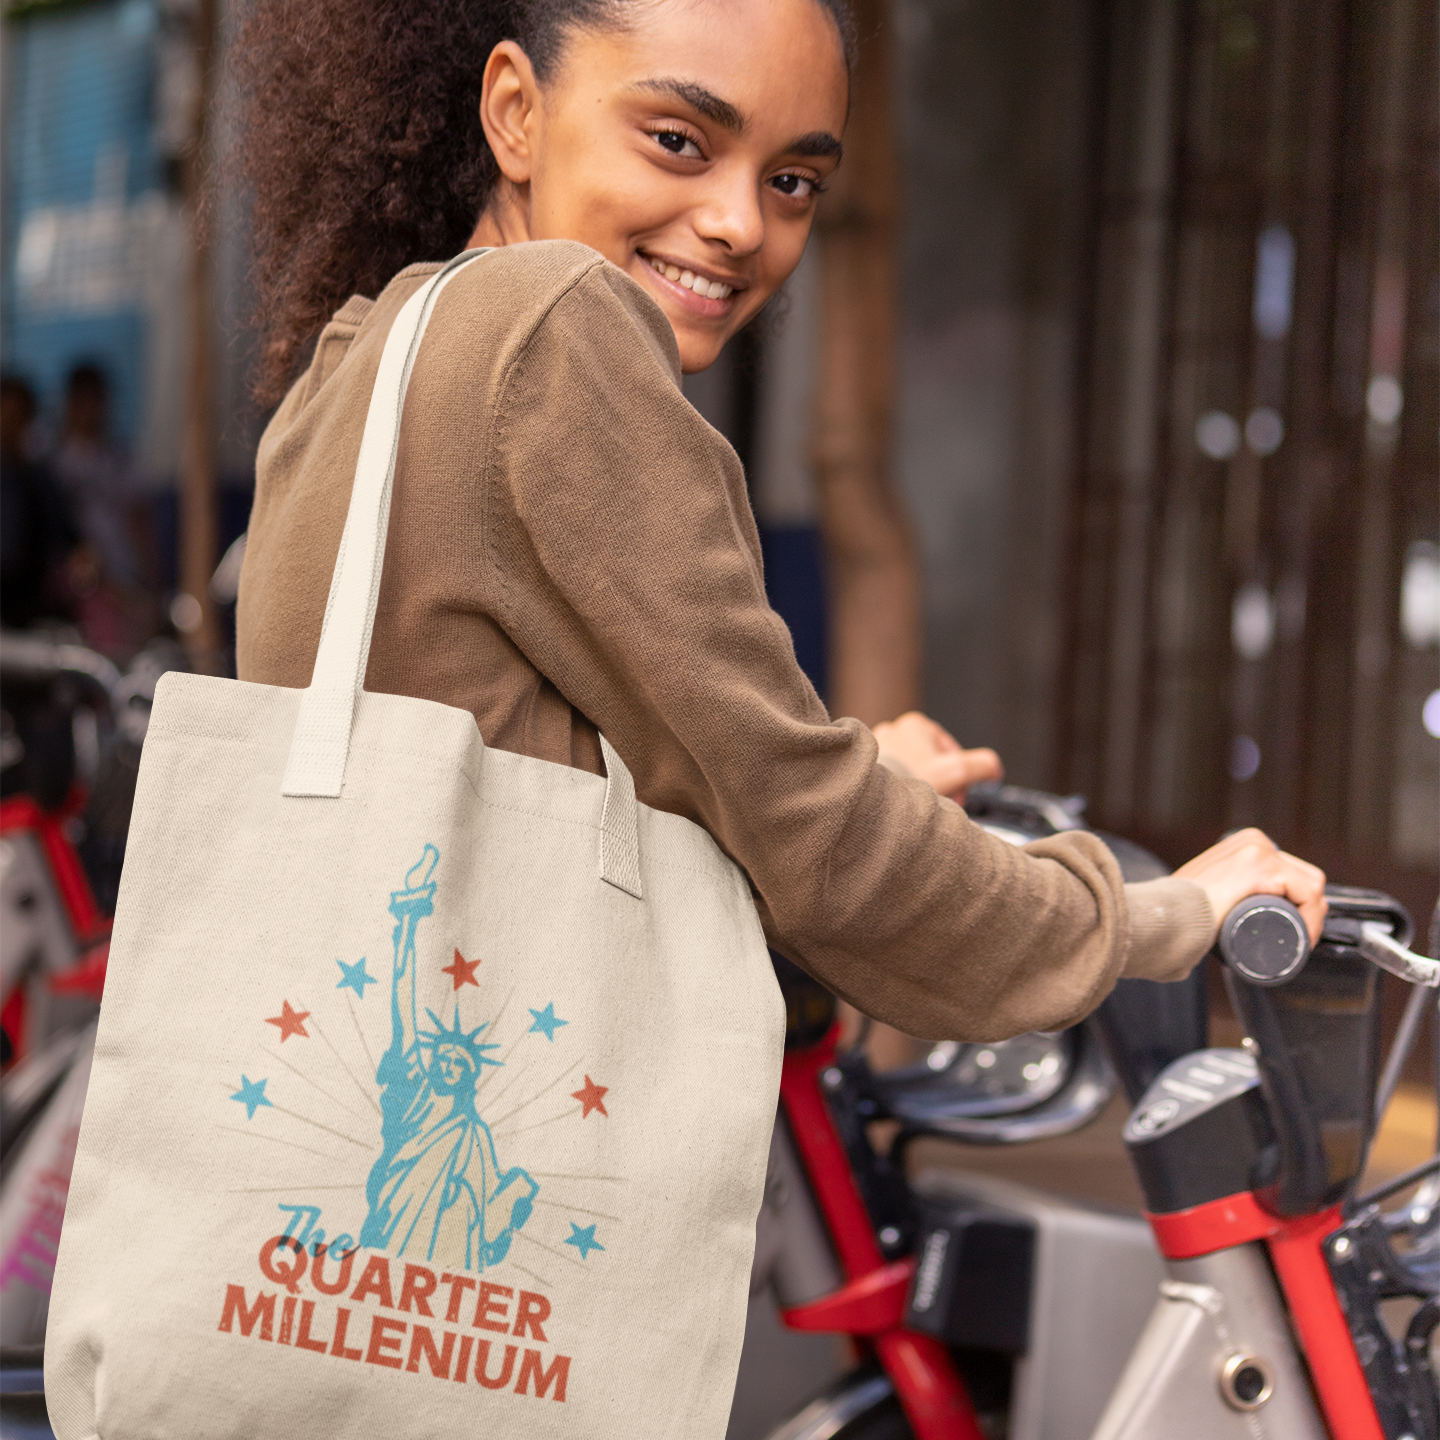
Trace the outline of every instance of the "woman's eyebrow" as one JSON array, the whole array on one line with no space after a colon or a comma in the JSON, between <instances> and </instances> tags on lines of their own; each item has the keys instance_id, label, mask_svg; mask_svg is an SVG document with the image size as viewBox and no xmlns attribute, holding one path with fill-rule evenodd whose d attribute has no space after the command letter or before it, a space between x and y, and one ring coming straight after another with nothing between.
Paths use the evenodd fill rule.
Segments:
<instances>
[{"instance_id":1,"label":"woman's eyebrow","mask_svg":"<svg viewBox=\"0 0 1440 1440\"><path fill-rule=\"evenodd\" d=\"M843 148L839 139L829 132L811 132L791 142L786 148L786 152L814 158L834 158L838 161L842 155Z\"/></svg>"},{"instance_id":2,"label":"woman's eyebrow","mask_svg":"<svg viewBox=\"0 0 1440 1440\"><path fill-rule=\"evenodd\" d=\"M631 89L664 95L678 100L697 112L735 134L743 134L748 127L748 120L737 107L719 97L699 83L670 77L657 77L636 82ZM829 132L817 131L800 136L785 147L786 152L812 158L841 158L843 148L839 139Z\"/></svg>"},{"instance_id":3,"label":"woman's eyebrow","mask_svg":"<svg viewBox=\"0 0 1440 1440\"><path fill-rule=\"evenodd\" d=\"M699 83L675 78L662 77L643 80L636 83L632 89L666 95L679 100L703 116L735 134L743 134L748 124L747 119L737 107L717 96Z\"/></svg>"}]
</instances>

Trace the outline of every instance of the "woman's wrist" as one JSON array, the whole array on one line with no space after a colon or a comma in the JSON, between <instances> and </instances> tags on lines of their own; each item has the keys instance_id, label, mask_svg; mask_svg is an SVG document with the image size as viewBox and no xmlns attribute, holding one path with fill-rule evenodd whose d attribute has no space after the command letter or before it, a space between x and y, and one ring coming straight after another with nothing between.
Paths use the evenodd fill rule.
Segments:
<instances>
[{"instance_id":1,"label":"woman's wrist","mask_svg":"<svg viewBox=\"0 0 1440 1440\"><path fill-rule=\"evenodd\" d=\"M1183 980L1214 944L1218 923L1206 891L1191 880L1173 876L1124 886L1130 924L1129 944L1123 971L1124 977L1166 981Z\"/></svg>"}]
</instances>

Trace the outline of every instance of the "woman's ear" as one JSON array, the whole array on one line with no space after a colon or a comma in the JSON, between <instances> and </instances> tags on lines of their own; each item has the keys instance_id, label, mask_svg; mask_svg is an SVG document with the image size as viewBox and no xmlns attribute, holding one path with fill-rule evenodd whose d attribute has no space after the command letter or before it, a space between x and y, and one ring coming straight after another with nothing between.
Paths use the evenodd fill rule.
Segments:
<instances>
[{"instance_id":1,"label":"woman's ear","mask_svg":"<svg viewBox=\"0 0 1440 1440\"><path fill-rule=\"evenodd\" d=\"M489 56L483 77L480 115L488 143L502 173L512 184L523 185L531 179L541 96L540 88L528 57L517 43L507 40L497 45Z\"/></svg>"}]
</instances>

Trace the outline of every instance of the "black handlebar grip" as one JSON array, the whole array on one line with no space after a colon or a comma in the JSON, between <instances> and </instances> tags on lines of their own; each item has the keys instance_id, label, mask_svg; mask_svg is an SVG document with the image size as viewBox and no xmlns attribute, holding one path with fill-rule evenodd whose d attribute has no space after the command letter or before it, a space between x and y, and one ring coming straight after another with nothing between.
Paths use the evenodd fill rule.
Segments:
<instances>
[{"instance_id":1,"label":"black handlebar grip","mask_svg":"<svg viewBox=\"0 0 1440 1440\"><path fill-rule=\"evenodd\" d=\"M1291 980L1304 968L1310 953L1310 941L1307 927L1299 911L1290 901L1277 896L1255 895L1240 902L1227 914L1220 928L1218 944L1223 960L1243 978L1261 986L1279 985Z\"/></svg>"}]
</instances>

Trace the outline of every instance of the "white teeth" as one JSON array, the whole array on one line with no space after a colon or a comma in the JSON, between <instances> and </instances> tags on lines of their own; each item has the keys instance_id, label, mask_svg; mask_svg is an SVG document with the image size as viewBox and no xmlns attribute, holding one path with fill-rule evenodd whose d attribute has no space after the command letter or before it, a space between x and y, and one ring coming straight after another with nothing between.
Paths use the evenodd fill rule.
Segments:
<instances>
[{"instance_id":1,"label":"white teeth","mask_svg":"<svg viewBox=\"0 0 1440 1440\"><path fill-rule=\"evenodd\" d=\"M732 292L732 287L721 282L708 280L687 269L683 271L678 267L658 259L651 259L650 264L655 271L671 281L690 289L698 295L706 298L719 299L727 298Z\"/></svg>"}]
</instances>

